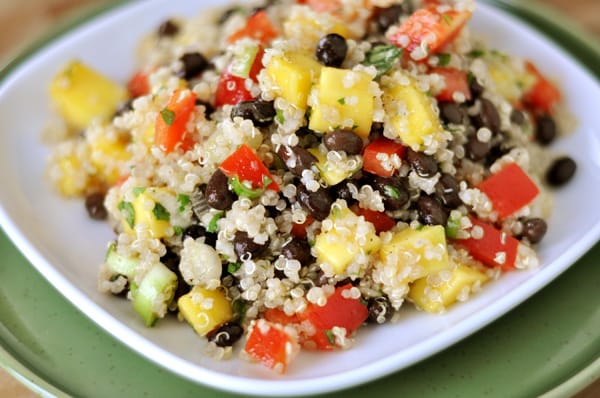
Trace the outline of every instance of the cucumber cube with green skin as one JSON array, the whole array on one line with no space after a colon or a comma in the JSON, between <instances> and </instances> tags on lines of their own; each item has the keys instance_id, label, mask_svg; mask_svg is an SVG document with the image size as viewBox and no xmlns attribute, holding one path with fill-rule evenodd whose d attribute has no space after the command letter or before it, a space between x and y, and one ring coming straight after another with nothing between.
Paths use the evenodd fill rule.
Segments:
<instances>
[{"instance_id":1,"label":"cucumber cube with green skin","mask_svg":"<svg viewBox=\"0 0 600 398\"><path fill-rule=\"evenodd\" d=\"M137 259L135 259L121 255L117 253L116 245L114 242L110 244L106 254L105 261L106 266L110 270L113 275L122 275L128 278L128 279L132 279L135 273L137 265L139 263Z\"/></svg>"},{"instance_id":2,"label":"cucumber cube with green skin","mask_svg":"<svg viewBox=\"0 0 600 398\"><path fill-rule=\"evenodd\" d=\"M174 297L178 279L176 274L170 270L162 263L157 263L148 271L139 284L131 283L131 291L134 309L143 319L146 326L152 327L159 318L163 317L167 310L168 305Z\"/></svg>"}]
</instances>

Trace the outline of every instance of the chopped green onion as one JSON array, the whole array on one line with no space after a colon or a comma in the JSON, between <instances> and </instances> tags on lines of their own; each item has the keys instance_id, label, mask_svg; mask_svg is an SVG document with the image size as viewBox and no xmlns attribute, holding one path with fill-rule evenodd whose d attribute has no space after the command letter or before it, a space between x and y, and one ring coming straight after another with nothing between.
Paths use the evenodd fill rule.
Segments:
<instances>
[{"instance_id":1,"label":"chopped green onion","mask_svg":"<svg viewBox=\"0 0 600 398\"><path fill-rule=\"evenodd\" d=\"M227 269L228 273L233 274L238 271L241 267L242 264L240 263L229 263Z\"/></svg>"},{"instance_id":2,"label":"chopped green onion","mask_svg":"<svg viewBox=\"0 0 600 398\"><path fill-rule=\"evenodd\" d=\"M450 238L454 239L457 238L458 232L460 229L460 218L454 218L450 217L447 222L447 224L445 228L446 235Z\"/></svg>"},{"instance_id":3,"label":"chopped green onion","mask_svg":"<svg viewBox=\"0 0 600 398\"><path fill-rule=\"evenodd\" d=\"M400 191L396 187L389 185L385 185L384 187L384 191L385 195L393 199L400 199Z\"/></svg>"},{"instance_id":4,"label":"chopped green onion","mask_svg":"<svg viewBox=\"0 0 600 398\"><path fill-rule=\"evenodd\" d=\"M233 191L239 196L246 197L250 199L256 199L262 196L267 189L266 187L271 184L272 181L267 177L263 175L263 188L258 188L254 189L249 187L239 180L238 176L229 179L229 183Z\"/></svg>"},{"instance_id":5,"label":"chopped green onion","mask_svg":"<svg viewBox=\"0 0 600 398\"><path fill-rule=\"evenodd\" d=\"M207 228L207 232L212 233L213 233L217 232L218 228L217 222L223 217L223 213L221 212L216 214L215 214L210 221L208 226Z\"/></svg>"},{"instance_id":6,"label":"chopped green onion","mask_svg":"<svg viewBox=\"0 0 600 398\"><path fill-rule=\"evenodd\" d=\"M376 78L378 78L391 69L393 64L402 54L402 49L399 48L393 45L377 45L366 53L366 57L362 64L369 66L372 65L376 67L377 73Z\"/></svg>"},{"instance_id":7,"label":"chopped green onion","mask_svg":"<svg viewBox=\"0 0 600 398\"><path fill-rule=\"evenodd\" d=\"M276 113L275 120L280 124L284 124L285 120L284 113L283 115L283 110L280 109L276 109Z\"/></svg>"},{"instance_id":8,"label":"chopped green onion","mask_svg":"<svg viewBox=\"0 0 600 398\"><path fill-rule=\"evenodd\" d=\"M179 212L182 213L187 205L190 204L191 200L189 196L184 194L180 194L177 196L177 200L179 204Z\"/></svg>"}]
</instances>

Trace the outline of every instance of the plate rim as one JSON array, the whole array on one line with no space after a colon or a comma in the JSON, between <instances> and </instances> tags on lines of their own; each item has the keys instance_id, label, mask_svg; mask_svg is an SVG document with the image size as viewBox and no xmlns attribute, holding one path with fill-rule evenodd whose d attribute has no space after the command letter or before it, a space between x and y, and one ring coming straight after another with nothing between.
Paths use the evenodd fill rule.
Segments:
<instances>
[{"instance_id":1,"label":"plate rim","mask_svg":"<svg viewBox=\"0 0 600 398\"><path fill-rule=\"evenodd\" d=\"M17 69L40 51L58 41L73 30L83 26L88 22L112 12L116 12L130 4L143 2L134 0L110 0L73 17L49 30L18 53L9 57L7 61L0 65L0 83L7 79ZM555 22L557 13L553 18L551 10L540 4L523 3L510 0L480 0L481 2L502 10L530 28L539 32L547 39L564 51L570 53L572 52L558 41L548 36L547 32L538 28L531 22L517 15L512 11L519 10L536 17L548 25L560 30L565 36L569 36L571 41L576 41L581 47L586 47L592 51L592 55L600 58L600 46L585 32L574 23L568 20L562 27ZM58 396L71 397L66 393L57 389L46 381L29 370L0 344L0 365L37 393L47 393L51 396ZM596 377L600 376L600 360L588 365L578 373L565 382L550 390L547 394L573 393L586 386L581 384L591 377L590 372ZM593 78L600 80L600 71L594 70L578 57L573 57L574 61L580 66L588 71ZM33 379L37 379L40 384L45 384L50 391L39 391L39 386ZM114 335L99 326L95 321L95 326L114 337ZM578 259L592 248L593 244L577 257ZM7 234L7 239L16 245L16 241ZM43 273L42 275L46 282L51 285ZM577 383L572 381L576 379L583 379ZM549 398L563 395L548 395ZM81 313L78 307L70 303L75 308ZM37 272L41 274L36 267L32 266ZM478 328L475 333L482 329Z\"/></svg>"}]
</instances>

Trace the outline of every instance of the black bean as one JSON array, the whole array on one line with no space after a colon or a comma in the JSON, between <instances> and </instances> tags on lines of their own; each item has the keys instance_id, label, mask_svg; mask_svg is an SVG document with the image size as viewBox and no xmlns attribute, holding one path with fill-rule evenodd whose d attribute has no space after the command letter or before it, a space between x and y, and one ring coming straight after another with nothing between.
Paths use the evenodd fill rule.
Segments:
<instances>
[{"instance_id":1,"label":"black bean","mask_svg":"<svg viewBox=\"0 0 600 398\"><path fill-rule=\"evenodd\" d=\"M448 215L446 210L438 199L428 196L421 196L417 201L416 205L418 213L419 219L423 224L428 225L441 225L445 226L447 223Z\"/></svg>"},{"instance_id":2,"label":"black bean","mask_svg":"<svg viewBox=\"0 0 600 398\"><path fill-rule=\"evenodd\" d=\"M476 77L470 73L468 81L469 85L469 90L471 93L473 98L478 98L483 94L484 88L482 84L480 84Z\"/></svg>"},{"instance_id":3,"label":"black bean","mask_svg":"<svg viewBox=\"0 0 600 398\"><path fill-rule=\"evenodd\" d=\"M207 59L201 53L197 52L191 53L186 53L181 56L180 60L182 63L182 69L179 73L180 76L187 80L191 79L195 77L201 73L209 67L209 63Z\"/></svg>"},{"instance_id":4,"label":"black bean","mask_svg":"<svg viewBox=\"0 0 600 398\"><path fill-rule=\"evenodd\" d=\"M213 174L206 186L204 195L209 206L218 210L228 210L236 199L235 194L229 190L229 186L228 177L218 168Z\"/></svg>"},{"instance_id":5,"label":"black bean","mask_svg":"<svg viewBox=\"0 0 600 398\"><path fill-rule=\"evenodd\" d=\"M322 37L317 44L316 52L316 56L320 63L326 66L335 67L340 67L346 56L348 48L344 37L335 33L331 33Z\"/></svg>"},{"instance_id":6,"label":"black bean","mask_svg":"<svg viewBox=\"0 0 600 398\"><path fill-rule=\"evenodd\" d=\"M309 191L304 184L300 184L297 188L297 192L296 197L298 201L316 220L321 221L325 219L329 214L333 200L331 196L327 190L321 187L316 192Z\"/></svg>"},{"instance_id":7,"label":"black bean","mask_svg":"<svg viewBox=\"0 0 600 398\"><path fill-rule=\"evenodd\" d=\"M124 114L132 110L133 110L133 100L129 100L121 104L115 112L113 116L114 117L122 116Z\"/></svg>"},{"instance_id":8,"label":"black bean","mask_svg":"<svg viewBox=\"0 0 600 398\"><path fill-rule=\"evenodd\" d=\"M334 195L336 198L345 200L349 206L353 203L354 203L355 199L353 198L352 193L349 187L347 182L343 182L339 184L332 187L331 186L331 191Z\"/></svg>"},{"instance_id":9,"label":"black bean","mask_svg":"<svg viewBox=\"0 0 600 398\"><path fill-rule=\"evenodd\" d=\"M276 112L274 106L274 102L270 101L254 100L249 101L242 101L233 107L231 113L231 118L240 117L251 120L255 126L262 127L266 126L273 122Z\"/></svg>"},{"instance_id":10,"label":"black bean","mask_svg":"<svg viewBox=\"0 0 600 398\"><path fill-rule=\"evenodd\" d=\"M301 176L303 171L311 168L317 161L316 157L305 149L299 146L295 146L291 147L282 145L277 152L277 154L291 172L298 176Z\"/></svg>"},{"instance_id":11,"label":"black bean","mask_svg":"<svg viewBox=\"0 0 600 398\"><path fill-rule=\"evenodd\" d=\"M405 13L405 9L404 4L397 4L386 8L382 8L376 7L373 13L372 18L376 25L377 29L379 33L384 33L393 25L398 23L401 16Z\"/></svg>"},{"instance_id":12,"label":"black bean","mask_svg":"<svg viewBox=\"0 0 600 398\"><path fill-rule=\"evenodd\" d=\"M478 139L476 134L471 134L468 138L465 144L465 151L467 156L470 160L477 161L485 160L491 149L491 145L490 142L483 142Z\"/></svg>"},{"instance_id":13,"label":"black bean","mask_svg":"<svg viewBox=\"0 0 600 398\"><path fill-rule=\"evenodd\" d=\"M553 142L557 135L557 128L555 122L551 116L547 115L543 115L538 117L536 121L536 131L535 135L536 141L542 145L547 145Z\"/></svg>"},{"instance_id":14,"label":"black bean","mask_svg":"<svg viewBox=\"0 0 600 398\"><path fill-rule=\"evenodd\" d=\"M192 224L185 228L182 233L182 239L190 238L195 239L199 238L204 237L204 243L213 247L215 246L217 238L217 234L208 232L206 230L202 225L198 224Z\"/></svg>"},{"instance_id":15,"label":"black bean","mask_svg":"<svg viewBox=\"0 0 600 398\"><path fill-rule=\"evenodd\" d=\"M158 33L159 37L172 37L178 34L179 32L179 27L177 23L176 23L172 20L167 20L161 24L158 29Z\"/></svg>"},{"instance_id":16,"label":"black bean","mask_svg":"<svg viewBox=\"0 0 600 398\"><path fill-rule=\"evenodd\" d=\"M370 132L369 135L369 141L372 141L378 138L383 135L384 129L384 124L380 122L373 122L371 126Z\"/></svg>"},{"instance_id":17,"label":"black bean","mask_svg":"<svg viewBox=\"0 0 600 398\"><path fill-rule=\"evenodd\" d=\"M389 321L392 317L394 313L393 309L389 301L386 297L380 296L382 297L373 298L369 299L367 304L368 310L368 322L371 323L382 324Z\"/></svg>"},{"instance_id":18,"label":"black bean","mask_svg":"<svg viewBox=\"0 0 600 398\"><path fill-rule=\"evenodd\" d=\"M521 111L515 108L513 108L511 112L510 118L511 122L518 125L522 125L526 122L526 118L524 113Z\"/></svg>"},{"instance_id":19,"label":"black bean","mask_svg":"<svg viewBox=\"0 0 600 398\"><path fill-rule=\"evenodd\" d=\"M408 148L406 152L406 159L408 163L411 167L420 177L429 178L434 176L438 171L438 166L436 160L431 156L424 153L415 151L409 148Z\"/></svg>"},{"instance_id":20,"label":"black bean","mask_svg":"<svg viewBox=\"0 0 600 398\"><path fill-rule=\"evenodd\" d=\"M568 182L572 178L575 173L577 166L575 161L569 157L565 156L557 159L553 162L548 171L546 175L546 181L552 186L558 187L563 185Z\"/></svg>"},{"instance_id":21,"label":"black bean","mask_svg":"<svg viewBox=\"0 0 600 398\"><path fill-rule=\"evenodd\" d=\"M445 173L441 175L441 176L436 186L436 194L443 205L449 208L455 208L461 205L462 202L458 194L459 190L459 184L455 177L449 174Z\"/></svg>"},{"instance_id":22,"label":"black bean","mask_svg":"<svg viewBox=\"0 0 600 398\"><path fill-rule=\"evenodd\" d=\"M465 110L459 104L452 102L441 102L438 104L440 111L440 115L443 121L447 123L459 124L463 124L466 114Z\"/></svg>"},{"instance_id":23,"label":"black bean","mask_svg":"<svg viewBox=\"0 0 600 398\"><path fill-rule=\"evenodd\" d=\"M544 219L538 218L531 218L524 221L523 224L522 237L527 238L531 244L535 244L540 242L545 235L547 231L547 224Z\"/></svg>"},{"instance_id":24,"label":"black bean","mask_svg":"<svg viewBox=\"0 0 600 398\"><path fill-rule=\"evenodd\" d=\"M302 266L306 266L311 264L314 260L314 258L311 254L311 249L307 239L294 238L282 247L282 254L285 258L292 259L299 261Z\"/></svg>"},{"instance_id":25,"label":"black bean","mask_svg":"<svg viewBox=\"0 0 600 398\"><path fill-rule=\"evenodd\" d=\"M228 322L221 325L210 332L207 335L208 340L215 343L218 347L227 347L231 346L241 338L244 332L242 326L237 323L233 322Z\"/></svg>"},{"instance_id":26,"label":"black bean","mask_svg":"<svg viewBox=\"0 0 600 398\"><path fill-rule=\"evenodd\" d=\"M166 266L170 270L177 275L178 281L177 286L173 300L176 300L180 297L188 293L192 289L185 281L183 277L179 268L180 260L180 256L176 253L170 248L167 248L166 254L160 258L160 262Z\"/></svg>"},{"instance_id":27,"label":"black bean","mask_svg":"<svg viewBox=\"0 0 600 398\"><path fill-rule=\"evenodd\" d=\"M323 142L327 148L327 149L335 151L345 151L349 155L355 155L361 153L363 146L362 138L350 130L338 129L328 133L323 138Z\"/></svg>"},{"instance_id":28,"label":"black bean","mask_svg":"<svg viewBox=\"0 0 600 398\"><path fill-rule=\"evenodd\" d=\"M389 177L371 176L372 180L373 188L379 191L383 197L386 210L389 210L393 211L402 209L409 201L410 197L404 182L401 178L396 176Z\"/></svg>"},{"instance_id":29,"label":"black bean","mask_svg":"<svg viewBox=\"0 0 600 398\"><path fill-rule=\"evenodd\" d=\"M88 194L85 198L85 207L90 218L96 220L104 220L108 217L108 213L104 205L105 194L102 192L93 192L95 193Z\"/></svg>"},{"instance_id":30,"label":"black bean","mask_svg":"<svg viewBox=\"0 0 600 398\"><path fill-rule=\"evenodd\" d=\"M495 106L492 102L485 98L479 98L480 105L480 109L479 113L472 118L473 123L477 128L486 127L491 130L492 134L500 134L501 130L500 129L501 124L500 117L498 111Z\"/></svg>"},{"instance_id":31,"label":"black bean","mask_svg":"<svg viewBox=\"0 0 600 398\"><path fill-rule=\"evenodd\" d=\"M243 231L236 231L233 242L235 251L239 259L240 257L250 255L254 258L258 256L263 253L266 248L266 244L261 244L257 243L249 236L247 232Z\"/></svg>"}]
</instances>

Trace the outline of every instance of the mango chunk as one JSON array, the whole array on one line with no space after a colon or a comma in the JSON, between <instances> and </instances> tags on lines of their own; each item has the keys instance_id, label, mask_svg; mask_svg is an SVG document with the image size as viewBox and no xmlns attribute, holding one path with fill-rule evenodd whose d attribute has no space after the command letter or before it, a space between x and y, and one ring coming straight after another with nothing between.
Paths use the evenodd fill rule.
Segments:
<instances>
[{"instance_id":1,"label":"mango chunk","mask_svg":"<svg viewBox=\"0 0 600 398\"><path fill-rule=\"evenodd\" d=\"M350 38L350 31L343 22L327 13L313 15L296 12L283 24L284 34L287 38L301 40L301 43L307 43L314 47L320 38L329 33L336 33L346 38Z\"/></svg>"},{"instance_id":2,"label":"mango chunk","mask_svg":"<svg viewBox=\"0 0 600 398\"><path fill-rule=\"evenodd\" d=\"M339 201L334 204L331 212L327 220L332 223L331 228L323 231L316 238L314 248L317 254L317 261L322 264L326 273L330 269L334 274L339 275L344 274L349 266L359 254L369 255L377 251L381 244L381 240L376 234L374 226L355 214L347 207L343 201Z\"/></svg>"},{"instance_id":3,"label":"mango chunk","mask_svg":"<svg viewBox=\"0 0 600 398\"><path fill-rule=\"evenodd\" d=\"M103 134L98 134L90 143L90 159L92 164L96 168L98 176L109 185L113 185L117 182L121 175L120 166L131 158L131 154L127 149L129 140L122 137L109 137Z\"/></svg>"},{"instance_id":4,"label":"mango chunk","mask_svg":"<svg viewBox=\"0 0 600 398\"><path fill-rule=\"evenodd\" d=\"M321 66L318 62L308 55L300 53L291 52L281 56L274 56L269 64L266 68L266 72L276 85L282 98L298 108L304 110L307 108L307 100L311 89L314 83L319 80Z\"/></svg>"},{"instance_id":5,"label":"mango chunk","mask_svg":"<svg viewBox=\"0 0 600 398\"><path fill-rule=\"evenodd\" d=\"M409 266L411 267L410 273L406 276L408 283L424 277L432 273L438 272L450 268L450 264L448 254L444 227L440 225L434 226L423 226L418 229L407 228L395 233L390 241L382 246L380 252L381 260L385 263L395 263L399 268Z\"/></svg>"},{"instance_id":6,"label":"mango chunk","mask_svg":"<svg viewBox=\"0 0 600 398\"><path fill-rule=\"evenodd\" d=\"M435 111L431 100L427 94L418 88L413 78L403 75L399 78L395 77L393 84L384 89L383 101L386 112L390 117L387 123L386 130L390 130L394 136L388 138L400 138L404 144L417 149L423 146L424 142L424 137L443 130L438 117Z\"/></svg>"},{"instance_id":7,"label":"mango chunk","mask_svg":"<svg viewBox=\"0 0 600 398\"><path fill-rule=\"evenodd\" d=\"M307 150L317 158L316 166L320 173L320 175L324 182L329 186L334 186L353 175L358 170L356 169L351 170L347 169L339 162L335 162L329 161L325 155L317 148L312 148ZM357 167L360 168L360 163L357 163Z\"/></svg>"},{"instance_id":8,"label":"mango chunk","mask_svg":"<svg viewBox=\"0 0 600 398\"><path fill-rule=\"evenodd\" d=\"M411 284L408 296L419 308L431 313L439 313L457 301L466 299L476 285L481 285L489 280L489 276L483 272L464 265L460 264L451 271L444 271L417 280ZM445 282L442 276L449 277ZM443 275L444 272L449 274Z\"/></svg>"},{"instance_id":9,"label":"mango chunk","mask_svg":"<svg viewBox=\"0 0 600 398\"><path fill-rule=\"evenodd\" d=\"M317 103L313 105L310 116L309 129L320 132L327 132L339 128L351 129L361 137L368 137L372 125L374 110L374 96L371 91L370 84L372 80L371 76L364 72L330 67L324 67L321 71L317 92Z\"/></svg>"},{"instance_id":10,"label":"mango chunk","mask_svg":"<svg viewBox=\"0 0 600 398\"><path fill-rule=\"evenodd\" d=\"M174 193L165 188L147 187L149 188L138 188L134 193L135 198L128 206L122 201L120 207L122 212L125 212L122 223L126 232L133 233L134 225L145 224L152 237L158 239L169 236L171 225L171 215L165 204L174 200Z\"/></svg>"},{"instance_id":11,"label":"mango chunk","mask_svg":"<svg viewBox=\"0 0 600 398\"><path fill-rule=\"evenodd\" d=\"M184 318L193 328L199 335L204 336L220 325L233 319L233 312L231 303L222 290L209 290L196 285L190 292L180 297L178 301L178 307L180 312Z\"/></svg>"},{"instance_id":12,"label":"mango chunk","mask_svg":"<svg viewBox=\"0 0 600 398\"><path fill-rule=\"evenodd\" d=\"M57 172L56 183L58 189L64 196L79 196L85 193L91 181L91 176L87 173L83 167L81 158L76 155L78 154L68 154L61 157L56 163Z\"/></svg>"},{"instance_id":13,"label":"mango chunk","mask_svg":"<svg viewBox=\"0 0 600 398\"><path fill-rule=\"evenodd\" d=\"M85 129L93 119L98 118L105 120L109 119L115 112L120 104L128 98L126 89L79 61L73 61L57 74L50 84L50 96L58 111L68 124L77 129Z\"/></svg>"}]
</instances>

